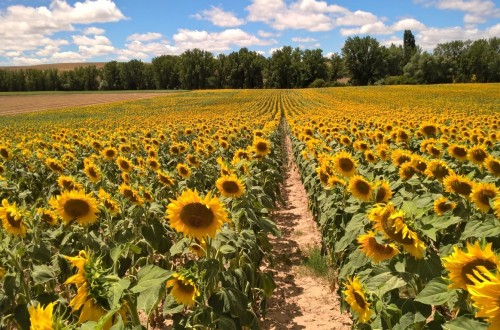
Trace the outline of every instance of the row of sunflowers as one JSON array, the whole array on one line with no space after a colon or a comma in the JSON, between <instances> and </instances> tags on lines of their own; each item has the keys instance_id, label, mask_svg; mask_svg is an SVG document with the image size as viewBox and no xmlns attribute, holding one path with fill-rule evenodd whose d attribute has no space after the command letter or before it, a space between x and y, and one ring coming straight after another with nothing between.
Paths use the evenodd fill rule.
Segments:
<instances>
[{"instance_id":1,"label":"row of sunflowers","mask_svg":"<svg viewBox=\"0 0 500 330\"><path fill-rule=\"evenodd\" d=\"M309 198L310 208L322 232L324 245L338 273L338 291L342 298L343 307L351 311L357 329L500 329L500 164L498 84L492 85L422 86L309 90L299 91L289 97L285 111L294 154Z\"/></svg>"},{"instance_id":2,"label":"row of sunflowers","mask_svg":"<svg viewBox=\"0 0 500 330\"><path fill-rule=\"evenodd\" d=\"M0 118L0 329L136 329L153 326L160 328L169 325L174 329L199 328L239 329L243 327L257 329L259 317L265 312L266 300L272 293L275 285L271 274L260 267L270 254L269 234L279 234L267 211L275 206L279 191L281 161L280 92L222 91L171 94L146 100L57 110L18 116Z\"/></svg>"}]
</instances>

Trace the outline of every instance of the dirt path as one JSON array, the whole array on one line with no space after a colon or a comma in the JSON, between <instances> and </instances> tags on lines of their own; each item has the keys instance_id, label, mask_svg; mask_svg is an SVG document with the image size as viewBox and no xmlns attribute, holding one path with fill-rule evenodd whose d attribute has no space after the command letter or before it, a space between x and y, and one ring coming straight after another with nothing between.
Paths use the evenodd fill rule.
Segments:
<instances>
[{"instance_id":1,"label":"dirt path","mask_svg":"<svg viewBox=\"0 0 500 330\"><path fill-rule=\"evenodd\" d=\"M273 296L269 301L267 314L261 329L270 330L299 329L330 330L339 329L351 329L351 320L348 314L340 313L339 298L336 293L331 291L330 285L326 279L314 276L303 270L305 266L299 266L303 263L305 251L315 246L321 248L321 235L308 209L306 192L301 182L299 173L293 160L290 140L288 136L285 142L288 158L285 179L282 189L283 198L286 204L275 212L273 217L282 234L282 238L272 238L273 251L276 261L274 271L277 287Z\"/></svg>"}]
</instances>

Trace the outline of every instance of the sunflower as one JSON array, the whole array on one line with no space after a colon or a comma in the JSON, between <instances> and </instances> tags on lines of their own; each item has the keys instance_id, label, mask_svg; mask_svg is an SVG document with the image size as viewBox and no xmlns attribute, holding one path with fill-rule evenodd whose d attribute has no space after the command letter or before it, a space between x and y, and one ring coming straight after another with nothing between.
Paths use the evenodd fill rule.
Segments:
<instances>
[{"instance_id":1,"label":"sunflower","mask_svg":"<svg viewBox=\"0 0 500 330\"><path fill-rule=\"evenodd\" d=\"M388 145L386 144L380 144L378 145L377 145L375 149L376 149L378 155L381 159L385 161L385 160L389 159L390 155L390 149Z\"/></svg>"},{"instance_id":2,"label":"sunflower","mask_svg":"<svg viewBox=\"0 0 500 330\"><path fill-rule=\"evenodd\" d=\"M431 123L423 123L420 127L420 132L425 136L436 136L439 130L439 126L436 125Z\"/></svg>"},{"instance_id":3,"label":"sunflower","mask_svg":"<svg viewBox=\"0 0 500 330\"><path fill-rule=\"evenodd\" d=\"M254 151L258 157L263 157L267 155L271 152L270 146L270 142L269 141L259 137L255 137L252 145L254 149Z\"/></svg>"},{"instance_id":4,"label":"sunflower","mask_svg":"<svg viewBox=\"0 0 500 330\"><path fill-rule=\"evenodd\" d=\"M350 177L354 175L356 171L357 166L357 162L350 153L349 153L345 151L341 151L333 156L332 161L337 172L342 175L346 177Z\"/></svg>"},{"instance_id":5,"label":"sunflower","mask_svg":"<svg viewBox=\"0 0 500 330\"><path fill-rule=\"evenodd\" d=\"M393 194L393 193L388 182L386 181L380 182L380 181L376 183L375 188L376 186L375 198L375 202L378 203L387 203L391 198Z\"/></svg>"},{"instance_id":6,"label":"sunflower","mask_svg":"<svg viewBox=\"0 0 500 330\"><path fill-rule=\"evenodd\" d=\"M131 161L124 157L121 156L116 159L116 163L120 169L124 172L128 173L132 171L133 167L133 165L131 162Z\"/></svg>"},{"instance_id":7,"label":"sunflower","mask_svg":"<svg viewBox=\"0 0 500 330\"><path fill-rule=\"evenodd\" d=\"M443 184L446 192L452 193L459 194L469 199L474 184L471 180L464 176L459 175L455 174L451 174L443 180Z\"/></svg>"},{"instance_id":8,"label":"sunflower","mask_svg":"<svg viewBox=\"0 0 500 330\"><path fill-rule=\"evenodd\" d=\"M23 214L17 207L16 203L10 204L7 199L2 199L2 205L0 208L0 218L2 222L4 230L13 235L18 236L25 237L26 233L26 226L23 218Z\"/></svg>"},{"instance_id":9,"label":"sunflower","mask_svg":"<svg viewBox=\"0 0 500 330\"><path fill-rule=\"evenodd\" d=\"M345 294L345 298L346 302L350 305L351 309L355 311L358 315L360 322L365 323L369 322L373 312L370 308L370 304L366 298L365 293L359 280L357 276L355 276L351 279L350 277L347 278L348 282L345 286L345 290L342 292Z\"/></svg>"},{"instance_id":10,"label":"sunflower","mask_svg":"<svg viewBox=\"0 0 500 330\"><path fill-rule=\"evenodd\" d=\"M486 318L490 325L489 329L500 329L500 269L497 269L496 274L491 272L483 266L478 266L476 271L474 269L474 276L469 276L469 278L475 285L467 285L467 290L474 305L478 310L475 315L475 317L481 317Z\"/></svg>"},{"instance_id":11,"label":"sunflower","mask_svg":"<svg viewBox=\"0 0 500 330\"><path fill-rule=\"evenodd\" d=\"M197 156L192 154L188 154L186 157L186 160L188 164L194 167L199 167L201 163Z\"/></svg>"},{"instance_id":12,"label":"sunflower","mask_svg":"<svg viewBox=\"0 0 500 330\"><path fill-rule=\"evenodd\" d=\"M195 239L193 243L190 245L189 249L192 253L196 254L200 258L205 256L206 255L207 245L206 241L203 239L202 238L200 242L198 239Z\"/></svg>"},{"instance_id":13,"label":"sunflower","mask_svg":"<svg viewBox=\"0 0 500 330\"><path fill-rule=\"evenodd\" d=\"M71 191L63 191L62 194L56 197L52 197L49 202L51 206L66 225L75 220L81 225L85 226L96 222L98 219L97 215L98 211L98 201L91 196L87 194L82 190L73 190Z\"/></svg>"},{"instance_id":14,"label":"sunflower","mask_svg":"<svg viewBox=\"0 0 500 330\"><path fill-rule=\"evenodd\" d=\"M120 193L131 202L131 203L135 205L142 206L143 204L143 200L138 193L138 192L128 185L124 183L122 183L119 188Z\"/></svg>"},{"instance_id":15,"label":"sunflower","mask_svg":"<svg viewBox=\"0 0 500 330\"><path fill-rule=\"evenodd\" d=\"M107 302L102 296L102 292L107 291L107 287L106 279L103 273L102 267L98 261L93 260L92 256L82 249L76 257L64 256L72 265L78 269L77 273L66 280L63 284L72 284L76 285L77 293L70 302L69 305L75 312L81 309L78 323L82 324L88 321L92 321L96 322L107 313L102 306ZM109 329L111 326L111 320L105 324L104 329Z\"/></svg>"},{"instance_id":16,"label":"sunflower","mask_svg":"<svg viewBox=\"0 0 500 330\"><path fill-rule=\"evenodd\" d=\"M118 154L118 150L116 148L110 147L105 147L101 152L102 157L106 160L110 161L116 158Z\"/></svg>"},{"instance_id":17,"label":"sunflower","mask_svg":"<svg viewBox=\"0 0 500 330\"><path fill-rule=\"evenodd\" d=\"M39 213L40 219L41 221L50 225L56 225L58 222L58 216L53 211L44 209L43 208L39 208L37 211L38 215Z\"/></svg>"},{"instance_id":18,"label":"sunflower","mask_svg":"<svg viewBox=\"0 0 500 330\"><path fill-rule=\"evenodd\" d=\"M414 167L413 162L406 162L402 164L399 170L399 175L402 180L408 180L419 171Z\"/></svg>"},{"instance_id":19,"label":"sunflower","mask_svg":"<svg viewBox=\"0 0 500 330\"><path fill-rule=\"evenodd\" d=\"M392 203L390 203L385 206L378 205L371 210L368 214L368 218L373 222L375 222L374 228L378 231L382 232L387 238L397 243L402 245L405 250L413 256L419 259L423 258L426 249L424 243L419 239L417 234L413 231L405 224L403 219L404 215L402 211L396 212Z\"/></svg>"},{"instance_id":20,"label":"sunflower","mask_svg":"<svg viewBox=\"0 0 500 330\"><path fill-rule=\"evenodd\" d=\"M372 184L360 175L355 175L350 178L348 187L348 191L354 196L362 201L370 201L373 197L373 193L374 189Z\"/></svg>"},{"instance_id":21,"label":"sunflower","mask_svg":"<svg viewBox=\"0 0 500 330\"><path fill-rule=\"evenodd\" d=\"M62 163L58 160L54 158L47 158L45 161L46 166L50 168L53 172L59 173L63 171L64 169L64 167Z\"/></svg>"},{"instance_id":22,"label":"sunflower","mask_svg":"<svg viewBox=\"0 0 500 330\"><path fill-rule=\"evenodd\" d=\"M323 163L321 166L316 169L317 175L318 173L318 178L319 178L321 183L325 186L329 183L328 182L330 176L326 167Z\"/></svg>"},{"instance_id":23,"label":"sunflower","mask_svg":"<svg viewBox=\"0 0 500 330\"><path fill-rule=\"evenodd\" d=\"M472 162L478 165L482 166L485 159L489 156L484 147L482 146L474 146L469 149L467 153L467 158Z\"/></svg>"},{"instance_id":24,"label":"sunflower","mask_svg":"<svg viewBox=\"0 0 500 330\"><path fill-rule=\"evenodd\" d=\"M202 199L196 191L188 189L183 192L176 200L170 199L171 203L167 206L167 218L169 219L171 227L189 237L196 237L199 241L207 235L214 238L216 233L222 226L224 222L228 222L227 213L223 205L217 197L212 197L210 192Z\"/></svg>"},{"instance_id":25,"label":"sunflower","mask_svg":"<svg viewBox=\"0 0 500 330\"><path fill-rule=\"evenodd\" d=\"M187 278L183 275L178 273L173 273L173 279L168 280L166 286L168 288L172 287L170 293L178 303L188 306L194 305L196 297L200 296L200 292L199 292L197 287L193 280Z\"/></svg>"},{"instance_id":26,"label":"sunflower","mask_svg":"<svg viewBox=\"0 0 500 330\"><path fill-rule=\"evenodd\" d=\"M441 197L434 201L434 212L439 216L443 215L446 212L454 209L457 205L456 203L452 202L451 202L445 197Z\"/></svg>"},{"instance_id":27,"label":"sunflower","mask_svg":"<svg viewBox=\"0 0 500 330\"><path fill-rule=\"evenodd\" d=\"M499 190L494 184L490 183L474 183L470 197L478 209L485 213L487 213L490 209L490 201L494 198L500 194Z\"/></svg>"},{"instance_id":28,"label":"sunflower","mask_svg":"<svg viewBox=\"0 0 500 330\"><path fill-rule=\"evenodd\" d=\"M411 159L411 154L406 151L399 149L397 149L392 152L391 156L393 164L398 167L402 165L402 164L406 162L410 162L412 158Z\"/></svg>"},{"instance_id":29,"label":"sunflower","mask_svg":"<svg viewBox=\"0 0 500 330\"><path fill-rule=\"evenodd\" d=\"M232 172L228 165L226 164L222 158L223 157L218 157L217 160L216 160L219 165L221 169L221 173L223 176L227 176L232 174Z\"/></svg>"},{"instance_id":30,"label":"sunflower","mask_svg":"<svg viewBox=\"0 0 500 330\"><path fill-rule=\"evenodd\" d=\"M425 173L426 170L428 165L427 163L427 159L418 155L413 155L412 158L411 163L414 168L418 171L422 173Z\"/></svg>"},{"instance_id":31,"label":"sunflower","mask_svg":"<svg viewBox=\"0 0 500 330\"><path fill-rule=\"evenodd\" d=\"M53 330L53 311L54 303L49 303L44 309L39 303L36 307L32 305L28 307L29 314L31 323L30 330Z\"/></svg>"},{"instance_id":32,"label":"sunflower","mask_svg":"<svg viewBox=\"0 0 500 330\"><path fill-rule=\"evenodd\" d=\"M0 156L6 160L10 160L12 158L12 154L7 146L0 145Z\"/></svg>"},{"instance_id":33,"label":"sunflower","mask_svg":"<svg viewBox=\"0 0 500 330\"><path fill-rule=\"evenodd\" d=\"M219 191L223 196L228 197L236 198L242 196L245 192L245 185L235 174L230 176L223 176L219 178L216 182L216 186Z\"/></svg>"},{"instance_id":34,"label":"sunflower","mask_svg":"<svg viewBox=\"0 0 500 330\"><path fill-rule=\"evenodd\" d=\"M370 231L366 234L358 236L357 240L360 245L360 250L367 256L377 263L384 260L389 259L393 257L399 253L399 250L392 244L382 244L378 243L375 237L375 233L372 231Z\"/></svg>"},{"instance_id":35,"label":"sunflower","mask_svg":"<svg viewBox=\"0 0 500 330\"><path fill-rule=\"evenodd\" d=\"M444 161L440 160L432 160L427 164L427 168L424 173L429 177L433 177L437 179L439 181L441 181L446 177L452 174L453 174L453 172L447 165Z\"/></svg>"},{"instance_id":36,"label":"sunflower","mask_svg":"<svg viewBox=\"0 0 500 330\"><path fill-rule=\"evenodd\" d=\"M336 186L345 186L346 184L346 182L338 176L333 175L328 178L327 186L332 188Z\"/></svg>"},{"instance_id":37,"label":"sunflower","mask_svg":"<svg viewBox=\"0 0 500 330\"><path fill-rule=\"evenodd\" d=\"M183 163L178 163L176 167L177 169L178 175L182 177L183 178L189 178L191 175L191 170L188 165L187 165Z\"/></svg>"},{"instance_id":38,"label":"sunflower","mask_svg":"<svg viewBox=\"0 0 500 330\"><path fill-rule=\"evenodd\" d=\"M484 161L484 165L488 171L490 173L496 176L500 176L500 160L499 160L495 158L491 155L489 155Z\"/></svg>"},{"instance_id":39,"label":"sunflower","mask_svg":"<svg viewBox=\"0 0 500 330\"><path fill-rule=\"evenodd\" d=\"M463 161L467 159L467 152L468 152L466 147L461 145L453 144L448 147L448 153L454 158L460 161Z\"/></svg>"},{"instance_id":40,"label":"sunflower","mask_svg":"<svg viewBox=\"0 0 500 330\"><path fill-rule=\"evenodd\" d=\"M94 164L90 162L90 163L85 164L84 169L84 171L87 176L91 182L96 183L101 180L102 177L100 169Z\"/></svg>"},{"instance_id":41,"label":"sunflower","mask_svg":"<svg viewBox=\"0 0 500 330\"><path fill-rule=\"evenodd\" d=\"M467 289L467 285L475 284L469 277L473 277L481 281L479 274L481 274L479 267L482 266L488 270L493 270L497 268L498 264L498 259L492 250L492 243L488 243L484 249L482 249L478 241L476 241L473 246L467 241L467 252L462 251L456 246L454 246L454 252L449 256L442 259L444 268L449 271L449 276L451 283L448 287L451 289L456 288ZM474 272L476 269L479 273Z\"/></svg>"},{"instance_id":42,"label":"sunflower","mask_svg":"<svg viewBox=\"0 0 500 330\"><path fill-rule=\"evenodd\" d=\"M102 204L112 216L113 215L120 213L120 208L118 204L111 196L111 195L101 188L100 189L98 193L98 196Z\"/></svg>"},{"instance_id":43,"label":"sunflower","mask_svg":"<svg viewBox=\"0 0 500 330\"><path fill-rule=\"evenodd\" d=\"M377 161L377 160L376 156L372 150L368 150L364 152L365 160L369 163L376 163Z\"/></svg>"},{"instance_id":44,"label":"sunflower","mask_svg":"<svg viewBox=\"0 0 500 330\"><path fill-rule=\"evenodd\" d=\"M151 158L151 157L147 159L147 163L149 167L150 167L154 170L159 170L160 168L160 164L157 158Z\"/></svg>"},{"instance_id":45,"label":"sunflower","mask_svg":"<svg viewBox=\"0 0 500 330\"><path fill-rule=\"evenodd\" d=\"M175 182L170 176L169 174L161 170L159 170L155 173L157 173L157 177L160 182L166 187L168 187L172 186Z\"/></svg>"}]
</instances>

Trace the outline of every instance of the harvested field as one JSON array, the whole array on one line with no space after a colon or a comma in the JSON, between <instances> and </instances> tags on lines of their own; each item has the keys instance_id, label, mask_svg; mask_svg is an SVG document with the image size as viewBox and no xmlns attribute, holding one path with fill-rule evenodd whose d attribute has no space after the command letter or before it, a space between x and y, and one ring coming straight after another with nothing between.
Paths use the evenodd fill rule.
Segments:
<instances>
[{"instance_id":1,"label":"harvested field","mask_svg":"<svg viewBox=\"0 0 500 330\"><path fill-rule=\"evenodd\" d=\"M128 100L133 100L149 98L163 95L165 94L161 92L139 93L92 93L78 94L42 95L28 95L0 96L0 115L10 115L59 108L67 107L82 106Z\"/></svg>"}]
</instances>

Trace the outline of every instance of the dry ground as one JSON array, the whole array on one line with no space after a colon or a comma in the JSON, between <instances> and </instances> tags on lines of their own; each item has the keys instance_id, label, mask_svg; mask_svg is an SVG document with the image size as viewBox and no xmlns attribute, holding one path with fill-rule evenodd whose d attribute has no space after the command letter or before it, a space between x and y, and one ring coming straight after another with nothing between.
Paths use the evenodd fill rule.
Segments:
<instances>
[{"instance_id":1,"label":"dry ground","mask_svg":"<svg viewBox=\"0 0 500 330\"><path fill-rule=\"evenodd\" d=\"M309 272L305 272L302 264L305 257L305 251L314 247L321 248L321 235L308 209L307 196L291 153L291 143L288 137L285 143L289 157L282 192L286 204L275 212L273 218L282 234L280 238L272 238L273 251L277 264L272 270L274 274L277 287L272 298L269 300L266 318L261 327L266 330L309 329L318 330L351 329L351 320L348 314L340 312L338 295L330 290L330 283L324 278L314 276Z\"/></svg>"},{"instance_id":2,"label":"dry ground","mask_svg":"<svg viewBox=\"0 0 500 330\"><path fill-rule=\"evenodd\" d=\"M4 96L0 95L0 115L10 115L58 108L79 106L83 106L127 100L133 100L149 98L157 96L166 95L160 92L148 93L130 93L97 93L75 94L37 95L14 95Z\"/></svg>"}]
</instances>

